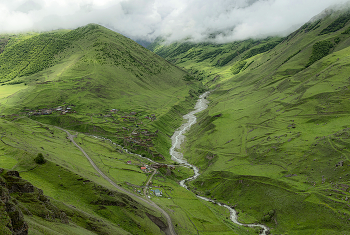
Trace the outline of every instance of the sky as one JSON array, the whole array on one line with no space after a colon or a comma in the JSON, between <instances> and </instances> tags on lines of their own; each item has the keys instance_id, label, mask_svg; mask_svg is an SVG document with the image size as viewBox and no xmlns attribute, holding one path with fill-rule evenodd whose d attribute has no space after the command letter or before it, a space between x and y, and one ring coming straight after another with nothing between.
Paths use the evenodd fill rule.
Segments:
<instances>
[{"instance_id":1,"label":"sky","mask_svg":"<svg viewBox=\"0 0 350 235\"><path fill-rule=\"evenodd\" d=\"M96 23L107 27L135 40L153 41L157 37L161 36L171 42L187 38L196 42L213 40L219 43L250 38L260 38L277 35L284 36L293 31L327 8L335 6L339 8L339 4L343 4L350 0L0 0L0 33L10 32L43 31L66 28L73 29L91 23Z\"/></svg>"}]
</instances>

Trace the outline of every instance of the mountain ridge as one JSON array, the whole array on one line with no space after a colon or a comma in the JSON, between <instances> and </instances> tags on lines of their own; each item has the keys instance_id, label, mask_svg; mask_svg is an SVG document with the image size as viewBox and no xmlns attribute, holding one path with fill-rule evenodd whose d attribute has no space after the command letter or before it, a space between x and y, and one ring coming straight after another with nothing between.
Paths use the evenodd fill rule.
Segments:
<instances>
[{"instance_id":1,"label":"mountain ridge","mask_svg":"<svg viewBox=\"0 0 350 235\"><path fill-rule=\"evenodd\" d=\"M0 167L17 171L34 186L39 188L61 208L67 209L63 204L72 205L85 216L67 215L81 227L75 231L71 226L65 229L82 235L88 230L96 235L110 233L102 223L109 224L115 233L127 233L163 234L159 227L151 219L159 218L164 223L161 214L131 200L113 190L109 184L97 174L78 149L69 142L65 133L54 127L58 126L76 133L75 141L91 158L101 171L121 187L137 195L148 196L169 214L178 234L214 233L219 234L246 234L259 233L259 229L240 227L230 222L228 211L211 203L200 201L195 195L201 195L222 202L238 211L240 221L248 224L257 223L267 225L273 234L291 233L296 234L331 234L348 233L350 216L347 203L349 195L349 167L350 129L348 121L350 103L348 58L350 53L349 22L347 12L336 12L319 20L307 23L285 38L273 37L222 44L204 43L196 44L188 42L162 45L159 41L148 47L165 57L166 61L121 35L94 24L71 30L64 30L40 34L2 35L0 60L5 61L1 71L0 106L1 110L0 127ZM210 102L208 109L198 115L197 124L191 128L182 151L190 163L199 167L201 176L188 184L190 192L179 186L178 182L191 176L192 170L174 164L169 155L170 136L182 122L182 116L192 109L199 94L209 88L213 90L208 98ZM57 224L51 229L52 223L47 218L23 215L31 230L41 234L63 232ZM144 171L140 166L153 165L151 161L126 152L124 148L157 162L157 173ZM157 197L150 192L144 195L142 188L151 181L153 187L161 189L165 197ZM39 165L33 160L41 154L47 162ZM72 39L69 44L61 43L63 37ZM41 60L49 62L36 67ZM34 201L26 205L35 207ZM19 207L23 208L23 202L19 201ZM25 53L19 48L27 48Z\"/></svg>"}]
</instances>

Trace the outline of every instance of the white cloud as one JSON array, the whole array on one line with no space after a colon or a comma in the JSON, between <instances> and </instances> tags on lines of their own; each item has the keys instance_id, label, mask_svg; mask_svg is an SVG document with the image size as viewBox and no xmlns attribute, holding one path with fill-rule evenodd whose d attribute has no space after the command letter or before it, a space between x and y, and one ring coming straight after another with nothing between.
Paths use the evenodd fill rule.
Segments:
<instances>
[{"instance_id":1,"label":"white cloud","mask_svg":"<svg viewBox=\"0 0 350 235\"><path fill-rule=\"evenodd\" d=\"M96 23L104 25L134 39L152 40L161 35L166 35L170 41L191 37L194 41L202 41L207 39L210 34L217 34L216 40L220 42L245 39L251 37L261 37L292 31L293 27L301 25L331 5L344 3L344 0L221 0L125 0L5 0L0 0L0 32L12 32L38 30L42 31L60 28L74 28L91 23Z\"/></svg>"}]
</instances>

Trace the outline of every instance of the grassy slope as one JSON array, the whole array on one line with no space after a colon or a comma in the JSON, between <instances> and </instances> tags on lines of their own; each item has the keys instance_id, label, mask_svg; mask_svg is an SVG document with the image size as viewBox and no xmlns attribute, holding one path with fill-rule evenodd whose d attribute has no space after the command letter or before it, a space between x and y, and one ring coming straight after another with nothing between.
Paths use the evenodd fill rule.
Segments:
<instances>
[{"instance_id":1,"label":"grassy slope","mask_svg":"<svg viewBox=\"0 0 350 235\"><path fill-rule=\"evenodd\" d=\"M343 34L350 26L349 22L340 28L333 27L340 13L336 13L321 20L304 26L271 50L247 59L247 67L235 75L231 72L237 68L235 59L222 67L215 66L215 61L221 59L221 54L198 63L198 58L207 52L213 51L214 46L193 45L191 50L174 55L167 54L167 58L188 69L195 69L214 75L204 76L209 85L213 76L218 78L214 84L216 88L210 97L211 103L209 108L200 115L198 125L192 128L186 143L185 153L191 162L200 167L203 174L193 185L199 193L205 193L219 200L228 201L241 212L241 219L246 222L262 222L272 228L272 233L305 234L333 234L348 233L350 229L348 221L350 216L347 204L349 181L349 150L350 145L349 132L349 115L350 95L348 88L350 41L349 34ZM334 45L326 51L329 55L317 61L307 68L309 61L319 52L319 48L314 49L314 45L325 40ZM158 46L156 53L172 50L180 45ZM194 49L199 53L192 58L187 59ZM215 46L221 48L231 46L228 44Z\"/></svg>"},{"instance_id":2,"label":"grassy slope","mask_svg":"<svg viewBox=\"0 0 350 235\"><path fill-rule=\"evenodd\" d=\"M161 109L176 103L175 96L184 97L189 90L183 89L187 83L182 78L186 73L168 63L132 41L116 33L97 25L90 25L67 32L54 32L35 35L19 35L14 39L10 40L0 58L5 61L2 68L8 67L12 71L22 71L29 68L16 61L20 61L26 64L36 64L40 63L32 58L38 58L45 61L52 61L48 66L29 71L25 74L20 74L13 78L5 71L1 71L0 75L13 80L1 83L1 85L23 82L28 85L27 89L9 100L3 111L5 114L15 110L20 110L24 108L32 109L44 107L55 107L63 104L63 102L72 103L77 106L77 111L94 112L114 107L121 108L151 110L156 113ZM11 56L22 52L21 48L26 48L29 54L34 53L37 47L54 47L53 41L63 42L57 46L61 50L51 50L45 53L34 56L20 54L21 58ZM20 100L20 105L14 104ZM40 39L50 38L46 41Z\"/></svg>"},{"instance_id":3,"label":"grassy slope","mask_svg":"<svg viewBox=\"0 0 350 235\"><path fill-rule=\"evenodd\" d=\"M83 233L88 229L94 233L142 233L155 234L160 233L159 228L144 216L145 211L160 217L159 213L140 204L128 203L126 207L111 206L94 204L99 199L122 200L122 196L112 199L105 195L107 189L113 190L109 184L98 176L78 149L67 140L65 133L47 124L57 125L80 132L77 141L94 160L102 170L120 185L132 191L138 189L128 186L125 182L143 186L148 176L141 172L138 165L147 163L127 154L121 153L107 142L95 139L81 133L93 134L107 137L120 143L120 137L129 136L132 130L137 129L135 123L123 122L121 116L134 111L138 112L137 116L143 123L141 128L154 132L159 129L158 136L152 139L154 146L152 150L163 154L168 162L169 137L182 121L181 116L192 108L198 93L202 89L199 84L191 79L183 79L186 73L153 54L147 50L120 35L95 25L90 25L71 31L50 32L43 35L55 41L70 40L59 52L51 50L49 54L40 54L42 60L52 57L50 64L35 73L20 74L15 77L4 77L0 89L7 92L1 96L1 114L7 115L0 120L1 136L0 149L0 161L1 167L20 171L23 178L28 180L56 202L72 205L87 216L104 222L93 225L96 229L91 228L88 222L81 222L75 230L72 226L51 223L40 217L26 217L32 234L55 234L60 232ZM206 206L191 193L179 186L176 181L189 176L189 170L180 168L178 172L172 172L170 179L165 173L154 181L175 200L152 198L167 211L177 225L176 229L179 234L200 232L230 234L248 234L247 230L233 225L227 220L227 211ZM13 54L20 48L28 48L26 40L31 40L30 45L41 41L34 37L42 38L42 34L12 35L5 48ZM30 111L69 105L74 104L76 113L67 115L56 113L46 116L36 116L26 117ZM26 68L24 63L13 63L6 53L1 53L3 61L10 61L6 66L15 71L21 71ZM33 160L40 151L49 162L38 167ZM33 64L38 62L31 57L21 53L22 58ZM144 120L144 116L153 114L157 117L155 121ZM118 113L108 117L112 108L120 109ZM130 131L123 131L116 135L116 130L126 126ZM111 227L110 232L103 230L104 223ZM126 164L126 160L131 160L133 165ZM82 179L92 181L85 184ZM207 215L209 220L202 216Z\"/></svg>"},{"instance_id":4,"label":"grassy slope","mask_svg":"<svg viewBox=\"0 0 350 235\"><path fill-rule=\"evenodd\" d=\"M71 227L58 223L50 224L48 220L36 212L36 201L29 198L22 203L36 216L25 218L29 225L29 231L33 234L47 234L62 233L61 228L65 226L66 231L74 230L74 224L78 225L77 234L84 234L84 228L96 234L114 233L118 234L143 232L150 234L159 233L159 229L144 214L145 210L154 215L159 216L153 209L148 209L143 205L122 194L114 192L112 187L98 175L82 155L66 138L66 134L55 128L40 124L26 118L11 121L1 120L2 139L1 143L0 158L5 158L7 163L4 167L19 171L22 178L28 180L35 186L43 190L45 195L49 196L56 207L63 211L71 217L73 223ZM37 152L42 152L48 161L43 165L36 165L33 160ZM76 209L68 209L67 204ZM109 205L114 203L119 206Z\"/></svg>"},{"instance_id":5,"label":"grassy slope","mask_svg":"<svg viewBox=\"0 0 350 235\"><path fill-rule=\"evenodd\" d=\"M244 67L248 67L255 55L259 54L275 47L282 39L277 37L269 37L269 38L258 40L249 39L244 41L224 44L203 43L195 44L189 42L175 43L168 45L164 45L161 38L157 40L147 48L173 63L188 70L192 75L200 80L204 83L210 85L220 80L224 80L226 76L231 76L231 66L237 62L245 62L246 66Z\"/></svg>"},{"instance_id":6,"label":"grassy slope","mask_svg":"<svg viewBox=\"0 0 350 235\"><path fill-rule=\"evenodd\" d=\"M68 117L57 115L36 118L38 121L56 125L66 126L70 122L70 128L89 133L93 129L99 129L110 138L115 137L115 128L122 127L113 124L101 126L105 122L93 123L87 116L108 114L110 109L114 108L127 113L134 111L144 116L153 114L158 118L155 122L139 127L155 131L160 128L159 137L154 142L157 149L153 151L168 156L168 150L163 145L169 146L170 143L167 136L171 134L174 128L181 123L180 115L193 106L196 97L202 89L197 81L183 79L187 73L165 61L129 39L97 25L90 25L70 31L56 31L47 33L12 36L0 57L5 63L4 68L8 67L15 71L21 71L28 68L24 64L38 64L37 58L52 62L40 71L30 70L27 76L21 74L9 81L1 83L1 89L6 90L8 94L1 96L0 105L1 114L12 114L27 110L34 110L46 108L53 108L72 104L76 113ZM20 48L28 48L28 53L23 56L22 63L17 63L18 58L9 55L21 53ZM36 57L31 56L37 47L49 48L47 53L40 54ZM171 128L165 128L161 116L165 118ZM59 50L52 46L52 42L64 42L58 45ZM8 74L0 72L0 76L6 77ZM41 38L50 38L43 42ZM129 128L136 129L135 125Z\"/></svg>"},{"instance_id":7,"label":"grassy slope","mask_svg":"<svg viewBox=\"0 0 350 235\"><path fill-rule=\"evenodd\" d=\"M31 182L34 186L43 189L45 195L49 196L56 207L65 212L68 216L72 216L72 206L78 210L81 216L72 217L71 227L58 222L54 223L39 216L25 218L29 226L29 232L36 234L53 234L67 231L78 234L84 234L87 229L96 234L111 233L116 234L129 232L133 234L139 233L146 234L160 234L159 228L144 216L146 212L162 217L159 213L118 193L111 193L114 189L105 181L99 177L77 148L66 139L65 133L51 126L39 123L27 118L11 119L1 120L1 133L3 133L0 152L0 160L7 163L3 167L20 171L21 177ZM252 230L248 230L231 224L228 220L228 211L218 209L196 198L194 194L180 187L176 182L191 175L191 171L186 168L178 168L169 175L163 171L153 179L153 186L160 187L166 196L162 198L157 198L151 195L152 199L169 213L174 223L178 234L195 234L197 230L201 233L214 234L251 234ZM121 153L107 141L100 140L84 134L79 134L76 140L92 158L97 165L118 184L136 193L139 188L130 187L127 183L140 186L144 185L147 177L140 169L140 165L148 162L129 154ZM36 165L33 160L38 152L42 152L48 162L40 166ZM30 201L25 205L34 215L35 201ZM126 205L117 206L108 204L124 202ZM108 224L109 232L103 227ZM126 164L128 160L132 161L132 165ZM94 220L93 228L89 227ZM69 205L70 209L65 205Z\"/></svg>"}]
</instances>

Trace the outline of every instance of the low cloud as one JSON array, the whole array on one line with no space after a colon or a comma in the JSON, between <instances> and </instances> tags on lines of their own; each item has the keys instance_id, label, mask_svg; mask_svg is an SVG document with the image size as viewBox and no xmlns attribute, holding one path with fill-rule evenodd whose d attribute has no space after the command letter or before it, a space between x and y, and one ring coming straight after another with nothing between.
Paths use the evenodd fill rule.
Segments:
<instances>
[{"instance_id":1,"label":"low cloud","mask_svg":"<svg viewBox=\"0 0 350 235\"><path fill-rule=\"evenodd\" d=\"M291 32L328 7L349 2L344 0L217 0L131 0L45 0L16 0L12 1L0 0L0 33L11 32L36 31L45 31L63 28L71 29L91 23L101 24L133 39L151 41L160 36L164 36L170 41L174 41L189 38L195 41L207 41L209 37L218 42L222 42L286 34Z\"/></svg>"}]
</instances>

